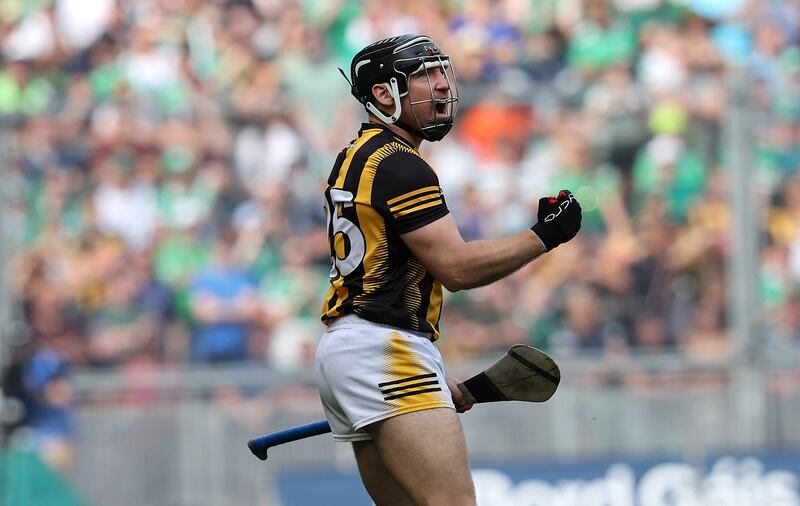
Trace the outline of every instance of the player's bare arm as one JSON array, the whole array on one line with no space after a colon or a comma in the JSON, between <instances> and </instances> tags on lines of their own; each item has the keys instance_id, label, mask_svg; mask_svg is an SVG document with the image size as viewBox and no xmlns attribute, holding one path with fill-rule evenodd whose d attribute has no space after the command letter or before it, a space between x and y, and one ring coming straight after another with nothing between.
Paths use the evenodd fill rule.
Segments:
<instances>
[{"instance_id":1,"label":"player's bare arm","mask_svg":"<svg viewBox=\"0 0 800 506\"><path fill-rule=\"evenodd\" d=\"M427 269L451 292L485 285L502 278L519 269L545 252L545 246L531 230L526 230L515 235L500 239L464 242L451 215L447 215L437 221L400 236L416 257L420 259Z\"/></svg>"},{"instance_id":2,"label":"player's bare arm","mask_svg":"<svg viewBox=\"0 0 800 506\"><path fill-rule=\"evenodd\" d=\"M538 215L539 221L530 229L505 238L464 242L451 215L446 216L421 228L401 235L402 239L414 254L436 278L451 292L485 285L509 275L544 253L573 238L580 228L581 218L580 206L569 191L562 190L557 197L545 197L540 199Z\"/></svg>"}]
</instances>

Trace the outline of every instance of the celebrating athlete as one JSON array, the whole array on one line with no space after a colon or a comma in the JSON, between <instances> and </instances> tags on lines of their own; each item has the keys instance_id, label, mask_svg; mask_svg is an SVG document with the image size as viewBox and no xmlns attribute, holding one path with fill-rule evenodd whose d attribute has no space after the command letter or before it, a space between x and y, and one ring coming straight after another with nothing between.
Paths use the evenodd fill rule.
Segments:
<instances>
[{"instance_id":1,"label":"celebrating athlete","mask_svg":"<svg viewBox=\"0 0 800 506\"><path fill-rule=\"evenodd\" d=\"M464 242L449 212L436 174L417 151L422 141L440 141L451 130L458 106L457 82L451 60L429 36L403 35L371 43L353 58L350 70L351 94L366 107L370 121L363 124L356 138L340 153L329 176L325 199L331 260L330 287L321 313L328 328L316 349L315 372L322 402L336 441L352 442L363 483L376 505L475 505L475 496L463 431L456 413L469 409L454 380L446 378L442 359L434 343L438 338L443 286L452 291L481 286L509 275L542 254L573 238L580 228L581 207L568 190L539 200L538 222L529 229L502 239Z\"/></svg>"}]
</instances>

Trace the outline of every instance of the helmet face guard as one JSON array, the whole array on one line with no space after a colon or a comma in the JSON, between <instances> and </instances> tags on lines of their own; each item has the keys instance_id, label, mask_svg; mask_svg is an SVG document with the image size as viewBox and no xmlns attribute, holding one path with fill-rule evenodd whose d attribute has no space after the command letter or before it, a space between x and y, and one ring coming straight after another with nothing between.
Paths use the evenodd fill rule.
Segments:
<instances>
[{"instance_id":1,"label":"helmet face guard","mask_svg":"<svg viewBox=\"0 0 800 506\"><path fill-rule=\"evenodd\" d=\"M354 58L351 68L352 85L351 92L370 112L386 123L397 123L400 127L429 141L440 141L452 128L458 105L458 95L457 82L452 62L429 37L408 35L384 40L367 47ZM423 71L427 86L427 92L421 97L409 95L409 106L414 119L414 125L408 125L400 121L402 111L401 98L409 93L409 84L411 79L422 79ZM373 102L372 85L380 83L387 85L395 103L395 111L390 115L383 114ZM448 90L445 96L437 96L434 88L436 79L435 72L439 72L447 83ZM380 48L376 58L372 58L369 49L377 44Z\"/></svg>"},{"instance_id":2,"label":"helmet face guard","mask_svg":"<svg viewBox=\"0 0 800 506\"><path fill-rule=\"evenodd\" d=\"M423 79L415 76L424 72L428 92L426 96L419 97L413 96L408 92L409 105L417 127L422 133L423 138L430 141L439 141L451 130L458 107L458 95L457 82L452 63L447 55L438 55L419 59L410 63L420 65L407 76L407 91L410 79ZM435 72L440 72L447 83L447 94L443 96L437 96L434 88ZM433 111L433 119L425 119ZM400 60L395 64L405 63L406 60ZM421 115L423 119L423 124L420 120Z\"/></svg>"}]
</instances>

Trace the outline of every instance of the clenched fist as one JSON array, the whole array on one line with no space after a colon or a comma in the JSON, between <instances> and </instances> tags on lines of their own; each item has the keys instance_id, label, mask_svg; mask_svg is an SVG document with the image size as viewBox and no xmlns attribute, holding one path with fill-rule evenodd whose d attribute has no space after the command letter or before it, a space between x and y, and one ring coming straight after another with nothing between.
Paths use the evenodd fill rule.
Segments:
<instances>
[{"instance_id":1,"label":"clenched fist","mask_svg":"<svg viewBox=\"0 0 800 506\"><path fill-rule=\"evenodd\" d=\"M582 216L580 204L569 190L561 190L557 197L544 197L539 200L539 206L537 215L538 221L531 229L542 241L548 252L559 245L572 239L580 229Z\"/></svg>"}]
</instances>

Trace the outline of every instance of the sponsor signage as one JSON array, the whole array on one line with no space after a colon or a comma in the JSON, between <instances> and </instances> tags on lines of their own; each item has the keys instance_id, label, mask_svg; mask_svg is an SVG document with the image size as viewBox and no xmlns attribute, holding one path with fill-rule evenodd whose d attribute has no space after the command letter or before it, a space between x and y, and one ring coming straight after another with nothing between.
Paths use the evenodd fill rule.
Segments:
<instances>
[{"instance_id":1,"label":"sponsor signage","mask_svg":"<svg viewBox=\"0 0 800 506\"><path fill-rule=\"evenodd\" d=\"M693 465L678 460L660 459L639 460L629 459L544 463L540 462L520 463L503 462L472 466L479 506L800 506L800 453L750 456L723 456ZM278 481L284 506L316 504L356 506L372 504L355 473L340 473L328 471L283 473Z\"/></svg>"}]
</instances>

